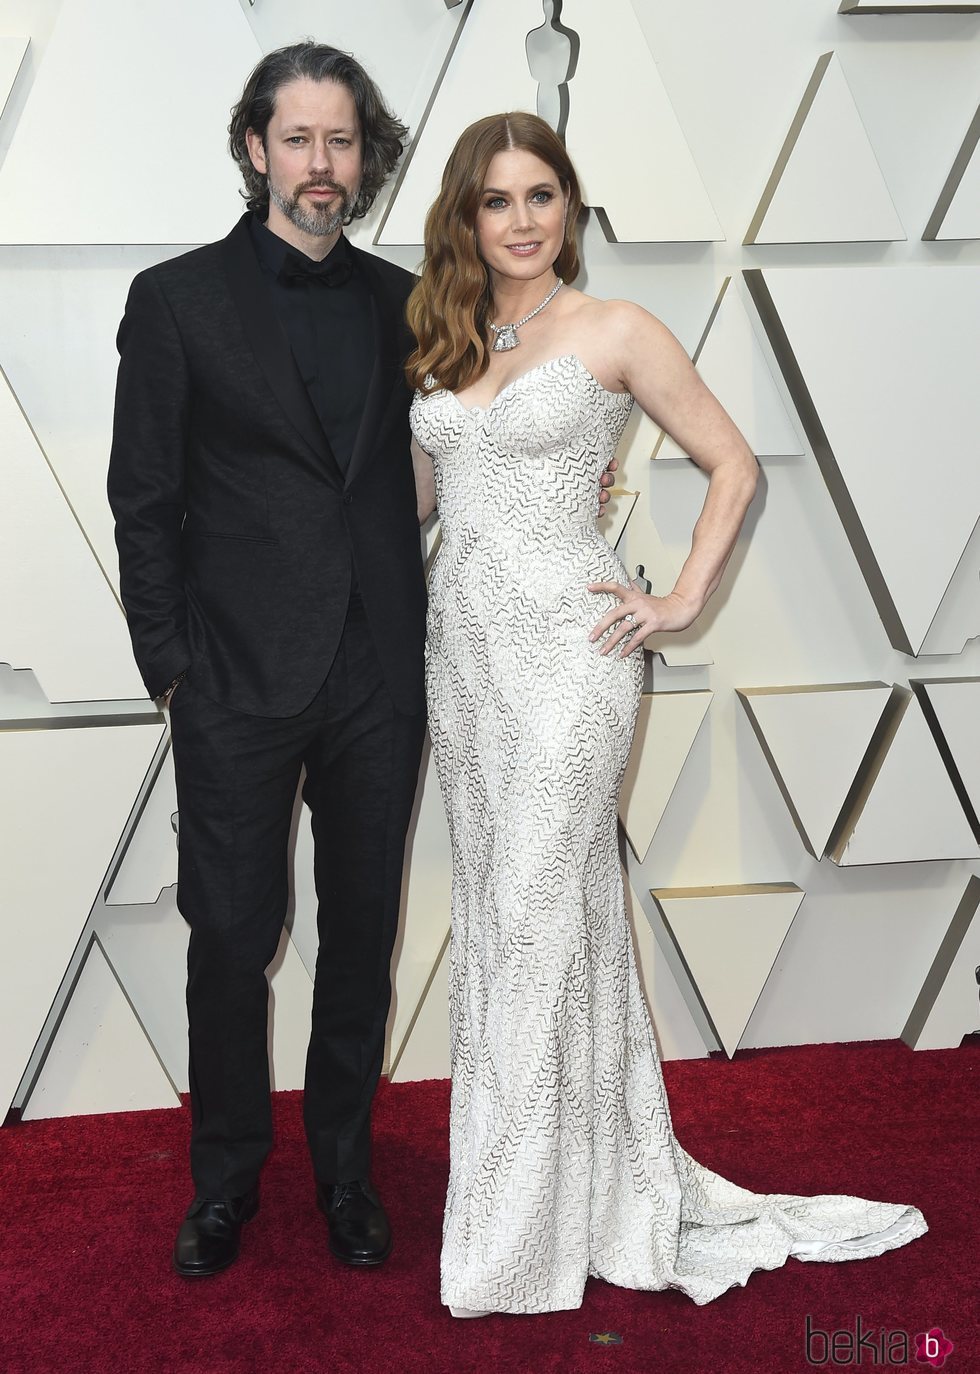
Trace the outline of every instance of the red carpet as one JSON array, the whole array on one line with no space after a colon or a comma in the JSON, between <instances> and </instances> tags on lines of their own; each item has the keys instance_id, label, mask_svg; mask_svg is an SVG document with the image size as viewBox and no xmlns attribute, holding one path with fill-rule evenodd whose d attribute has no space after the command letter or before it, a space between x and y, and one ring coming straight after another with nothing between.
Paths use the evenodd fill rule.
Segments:
<instances>
[{"instance_id":1,"label":"red carpet","mask_svg":"<svg viewBox=\"0 0 980 1374\"><path fill-rule=\"evenodd\" d=\"M448 1083L382 1084L375 1113L376 1181L392 1215L396 1249L383 1269L364 1273L339 1267L326 1252L324 1223L314 1209L297 1094L281 1094L276 1101L278 1145L263 1175L262 1210L245 1231L242 1258L223 1275L190 1283L171 1274L168 1251L189 1197L185 1171L187 1116L178 1110L24 1123L0 1130L0 1369L5 1374L182 1374L435 1371L650 1371L698 1374L793 1374L813 1368L931 1368L914 1360L914 1334L939 1326L955 1347L943 1366L948 1374L980 1372L980 1301L977 1296L980 1036L955 1051L913 1053L897 1041L740 1052L734 1061L674 1061L664 1069L680 1143L707 1166L756 1191L839 1192L917 1204L928 1218L930 1234L880 1258L836 1264L790 1262L700 1308L679 1293L637 1294L591 1280L580 1312L454 1322L438 1303L438 1255L447 1159ZM836 1365L817 1342L807 1363L806 1317L814 1328L866 1336L862 1351L838 1338ZM883 1346L882 1332L908 1332L911 1352L904 1364ZM621 1344L590 1344L589 1334L618 1333Z\"/></svg>"}]
</instances>

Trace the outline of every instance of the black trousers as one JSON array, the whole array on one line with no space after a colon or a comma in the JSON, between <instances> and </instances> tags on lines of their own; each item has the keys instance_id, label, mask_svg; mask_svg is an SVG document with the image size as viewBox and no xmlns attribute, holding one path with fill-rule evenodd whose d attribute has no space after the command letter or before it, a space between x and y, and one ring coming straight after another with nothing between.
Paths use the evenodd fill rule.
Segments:
<instances>
[{"instance_id":1,"label":"black trousers","mask_svg":"<svg viewBox=\"0 0 980 1374\"><path fill-rule=\"evenodd\" d=\"M305 1125L316 1178L328 1184L367 1176L370 1169L370 1107L382 1066L385 1028L390 1001L390 962L397 924L405 839L413 805L424 733L424 714L405 716L394 711L363 614L355 600L330 672L314 701L300 715L286 719L249 716L223 707L195 689L192 671L172 697L171 720L179 813L178 907L190 926L187 997L192 1120L191 1167L197 1194L211 1198L238 1197L254 1184L272 1142L267 1030L268 983L265 971L276 952L288 906L287 851L296 789L305 764L304 798L312 810L319 941L304 1100Z\"/></svg>"}]
</instances>

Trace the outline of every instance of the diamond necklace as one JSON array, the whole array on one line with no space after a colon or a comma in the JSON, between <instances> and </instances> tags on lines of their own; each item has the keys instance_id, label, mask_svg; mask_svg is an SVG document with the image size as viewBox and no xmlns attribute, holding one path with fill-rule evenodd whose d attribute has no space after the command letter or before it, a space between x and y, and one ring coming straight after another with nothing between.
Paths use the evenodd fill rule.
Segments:
<instances>
[{"instance_id":1,"label":"diamond necklace","mask_svg":"<svg viewBox=\"0 0 980 1374\"><path fill-rule=\"evenodd\" d=\"M564 283L563 279L559 277L551 291L539 305L519 321L499 326L489 321L489 327L496 337L491 351L508 351L518 346L520 342L517 336L517 331L542 311L552 300Z\"/></svg>"}]
</instances>

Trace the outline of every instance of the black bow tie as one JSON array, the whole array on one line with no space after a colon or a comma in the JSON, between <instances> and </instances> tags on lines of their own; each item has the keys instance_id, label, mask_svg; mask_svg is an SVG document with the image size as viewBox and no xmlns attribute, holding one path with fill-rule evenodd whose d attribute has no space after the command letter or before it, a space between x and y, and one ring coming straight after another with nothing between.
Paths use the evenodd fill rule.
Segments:
<instances>
[{"instance_id":1,"label":"black bow tie","mask_svg":"<svg viewBox=\"0 0 980 1374\"><path fill-rule=\"evenodd\" d=\"M336 257L333 251L323 262L317 263L304 259L293 253L287 253L278 274L278 280L285 285L290 286L309 284L327 287L342 286L350 280L353 270L353 264L348 256Z\"/></svg>"}]
</instances>

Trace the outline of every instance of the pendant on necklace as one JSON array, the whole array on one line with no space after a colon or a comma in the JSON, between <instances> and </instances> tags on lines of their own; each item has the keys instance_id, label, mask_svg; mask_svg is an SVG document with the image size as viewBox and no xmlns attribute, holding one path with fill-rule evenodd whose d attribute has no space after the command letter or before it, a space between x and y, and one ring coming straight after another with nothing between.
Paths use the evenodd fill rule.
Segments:
<instances>
[{"instance_id":1,"label":"pendant on necklace","mask_svg":"<svg viewBox=\"0 0 980 1374\"><path fill-rule=\"evenodd\" d=\"M489 321L489 327L496 338L491 351L509 351L518 346L519 342L517 331L532 320L549 304L563 284L563 279L557 278L555 284L541 303L520 320L504 325L498 325Z\"/></svg>"},{"instance_id":2,"label":"pendant on necklace","mask_svg":"<svg viewBox=\"0 0 980 1374\"><path fill-rule=\"evenodd\" d=\"M491 351L499 352L512 350L518 346L520 342L514 325L507 325L499 328Z\"/></svg>"}]
</instances>

